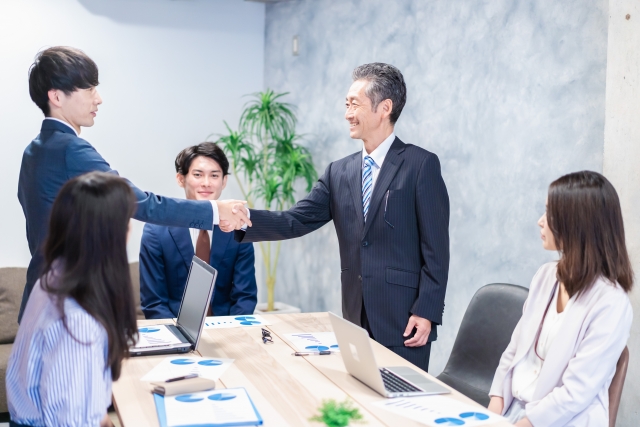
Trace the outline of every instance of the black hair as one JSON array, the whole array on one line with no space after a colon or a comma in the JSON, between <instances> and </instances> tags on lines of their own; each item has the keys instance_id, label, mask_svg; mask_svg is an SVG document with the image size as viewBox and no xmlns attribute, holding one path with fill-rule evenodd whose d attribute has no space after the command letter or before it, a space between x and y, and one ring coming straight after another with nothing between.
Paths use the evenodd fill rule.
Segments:
<instances>
[{"instance_id":1,"label":"black hair","mask_svg":"<svg viewBox=\"0 0 640 427\"><path fill-rule=\"evenodd\" d=\"M32 100L43 112L47 117L50 113L48 92L53 89L61 90L68 95L78 89L88 89L99 85L99 78L98 68L95 62L79 49L63 46L55 46L39 52L29 70L29 92Z\"/></svg>"},{"instance_id":2,"label":"black hair","mask_svg":"<svg viewBox=\"0 0 640 427\"><path fill-rule=\"evenodd\" d=\"M406 102L406 85L402 73L395 67L389 64L381 63L372 63L359 66L353 70L352 75L353 81L364 80L368 82L365 92L366 96L371 100L374 113L382 100L389 99L392 101L392 110L389 118L391 123L395 124L399 118Z\"/></svg>"},{"instance_id":3,"label":"black hair","mask_svg":"<svg viewBox=\"0 0 640 427\"><path fill-rule=\"evenodd\" d=\"M197 145L187 147L178 154L175 160L175 168L177 173L186 176L194 159L199 156L205 156L217 162L222 169L223 175L229 175L229 161L221 148L216 144L212 142L204 142Z\"/></svg>"},{"instance_id":4,"label":"black hair","mask_svg":"<svg viewBox=\"0 0 640 427\"><path fill-rule=\"evenodd\" d=\"M136 313L126 248L129 221L136 209L136 199L132 190L125 180L115 175L101 172L91 172L70 180L63 186L54 202L50 216L49 233L44 246L45 266L41 284L44 290L57 297L57 305L67 326L64 314L64 298L73 298L80 306L103 326L108 336L108 351L105 369L110 366L112 379L117 380L120 376L122 360L129 355L129 346L137 337ZM49 283L49 278L55 278L54 283Z\"/></svg>"}]
</instances>

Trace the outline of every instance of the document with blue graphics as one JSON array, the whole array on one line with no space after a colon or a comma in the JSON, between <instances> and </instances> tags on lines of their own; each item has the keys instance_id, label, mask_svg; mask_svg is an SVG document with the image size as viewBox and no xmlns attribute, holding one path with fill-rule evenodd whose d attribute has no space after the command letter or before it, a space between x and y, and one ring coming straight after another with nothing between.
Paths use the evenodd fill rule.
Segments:
<instances>
[{"instance_id":1,"label":"document with blue graphics","mask_svg":"<svg viewBox=\"0 0 640 427\"><path fill-rule=\"evenodd\" d=\"M263 421L255 406L244 388L214 390L167 397L154 394L160 427L221 427L244 426L257 426L262 425Z\"/></svg>"}]
</instances>

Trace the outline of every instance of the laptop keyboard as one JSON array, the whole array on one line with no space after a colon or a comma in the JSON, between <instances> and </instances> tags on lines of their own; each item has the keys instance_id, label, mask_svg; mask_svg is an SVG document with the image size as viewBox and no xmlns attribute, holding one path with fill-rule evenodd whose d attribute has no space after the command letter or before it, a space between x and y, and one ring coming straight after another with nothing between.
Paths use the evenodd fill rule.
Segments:
<instances>
[{"instance_id":1,"label":"laptop keyboard","mask_svg":"<svg viewBox=\"0 0 640 427\"><path fill-rule=\"evenodd\" d=\"M419 392L423 390L414 386L397 375L388 370L384 368L380 368L380 373L381 373L384 385L387 391L393 393Z\"/></svg>"}]
</instances>

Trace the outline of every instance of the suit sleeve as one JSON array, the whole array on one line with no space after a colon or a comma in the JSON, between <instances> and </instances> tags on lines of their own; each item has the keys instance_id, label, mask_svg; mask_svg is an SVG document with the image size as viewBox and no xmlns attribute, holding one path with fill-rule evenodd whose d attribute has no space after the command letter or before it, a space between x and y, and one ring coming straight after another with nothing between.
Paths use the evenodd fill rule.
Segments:
<instances>
[{"instance_id":1,"label":"suit sleeve","mask_svg":"<svg viewBox=\"0 0 640 427\"><path fill-rule=\"evenodd\" d=\"M169 294L168 285L165 273L165 265L162 247L153 226L145 225L140 247L139 263L140 273L140 290L141 306L146 319L164 319L176 317L171 311L169 305Z\"/></svg>"},{"instance_id":2,"label":"suit sleeve","mask_svg":"<svg viewBox=\"0 0 640 427\"><path fill-rule=\"evenodd\" d=\"M253 313L257 302L257 287L255 275L255 260L253 244L249 243L239 244L238 252L233 272L233 282L230 296L231 302L230 315L244 315Z\"/></svg>"},{"instance_id":3,"label":"suit sleeve","mask_svg":"<svg viewBox=\"0 0 640 427\"><path fill-rule=\"evenodd\" d=\"M423 265L420 276L418 297L412 307L411 312L416 315L427 319L436 324L441 324L443 313L449 266L449 200L447 190L441 175L440 163L437 156L431 154L423 162L418 173L418 179L416 187L416 206L420 239L420 247L423 260Z\"/></svg>"},{"instance_id":4,"label":"suit sleeve","mask_svg":"<svg viewBox=\"0 0 640 427\"><path fill-rule=\"evenodd\" d=\"M241 242L279 241L303 236L321 227L332 220L331 208L330 177L332 164L330 164L311 191L306 197L294 205L291 209L284 211L250 210L250 218L253 225L245 231L235 231L235 240Z\"/></svg>"},{"instance_id":5,"label":"suit sleeve","mask_svg":"<svg viewBox=\"0 0 640 427\"><path fill-rule=\"evenodd\" d=\"M557 387L550 393L540 400L528 403L525 409L526 416L534 426L560 427L565 425L575 416L583 411L593 402L597 395L611 379L618 360L628 340L633 316L631 305L626 294L617 293L602 300L587 321L588 326L575 355L570 361L562 377L562 386Z\"/></svg>"},{"instance_id":6,"label":"suit sleeve","mask_svg":"<svg viewBox=\"0 0 640 427\"><path fill-rule=\"evenodd\" d=\"M213 210L210 202L169 198L141 190L125 178L133 190L137 200L137 208L134 218L141 221L160 225L213 230ZM69 144L66 154L66 161L68 173L68 179L93 171L112 173L118 175L95 149L91 144L81 138L74 138L73 142Z\"/></svg>"}]
</instances>

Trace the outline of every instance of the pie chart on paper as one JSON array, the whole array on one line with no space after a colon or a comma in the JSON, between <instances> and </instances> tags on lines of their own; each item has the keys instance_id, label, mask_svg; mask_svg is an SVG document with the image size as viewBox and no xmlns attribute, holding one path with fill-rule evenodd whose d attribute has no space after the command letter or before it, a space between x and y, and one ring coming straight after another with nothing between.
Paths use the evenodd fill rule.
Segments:
<instances>
[{"instance_id":1,"label":"pie chart on paper","mask_svg":"<svg viewBox=\"0 0 640 427\"><path fill-rule=\"evenodd\" d=\"M189 359L175 359L170 361L170 363L176 365L189 365L195 363L193 360Z\"/></svg>"},{"instance_id":2,"label":"pie chart on paper","mask_svg":"<svg viewBox=\"0 0 640 427\"><path fill-rule=\"evenodd\" d=\"M489 416L483 413L471 412L465 412L467 413L462 413L458 416L463 419L476 420L486 420L490 417Z\"/></svg>"},{"instance_id":3,"label":"pie chart on paper","mask_svg":"<svg viewBox=\"0 0 640 427\"><path fill-rule=\"evenodd\" d=\"M256 319L255 317L251 316L239 316L241 317L237 317L234 319L239 321L241 325L249 326L252 325L261 324L261 322L257 320Z\"/></svg>"},{"instance_id":4,"label":"pie chart on paper","mask_svg":"<svg viewBox=\"0 0 640 427\"><path fill-rule=\"evenodd\" d=\"M155 328L139 328L139 332L142 333L150 333L157 332L161 329Z\"/></svg>"},{"instance_id":5,"label":"pie chart on paper","mask_svg":"<svg viewBox=\"0 0 640 427\"><path fill-rule=\"evenodd\" d=\"M223 364L223 362L219 360L203 360L198 362L198 365L205 366L218 366Z\"/></svg>"},{"instance_id":6,"label":"pie chart on paper","mask_svg":"<svg viewBox=\"0 0 640 427\"><path fill-rule=\"evenodd\" d=\"M209 396L208 397L209 400L218 401L222 401L231 400L237 397L233 394L229 393L217 393Z\"/></svg>"},{"instance_id":7,"label":"pie chart on paper","mask_svg":"<svg viewBox=\"0 0 640 427\"><path fill-rule=\"evenodd\" d=\"M188 403L198 402L203 400L203 398L199 397L194 397L194 396L190 394L186 394L184 395L180 395L175 398L178 401Z\"/></svg>"},{"instance_id":8,"label":"pie chart on paper","mask_svg":"<svg viewBox=\"0 0 640 427\"><path fill-rule=\"evenodd\" d=\"M440 418L435 420L435 423L439 426L460 426L465 424L465 421L462 420L457 418Z\"/></svg>"}]
</instances>

